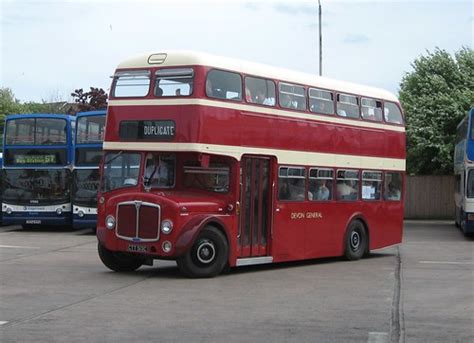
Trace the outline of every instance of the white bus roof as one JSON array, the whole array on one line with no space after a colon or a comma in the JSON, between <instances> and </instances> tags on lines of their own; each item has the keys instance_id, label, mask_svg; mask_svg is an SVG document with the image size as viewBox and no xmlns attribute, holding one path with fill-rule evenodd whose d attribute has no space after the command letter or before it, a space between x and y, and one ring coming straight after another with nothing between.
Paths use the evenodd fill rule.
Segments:
<instances>
[{"instance_id":1,"label":"white bus roof","mask_svg":"<svg viewBox=\"0 0 474 343\"><path fill-rule=\"evenodd\" d=\"M333 90L340 92L351 93L369 97L398 102L397 97L391 92L381 89L328 78L315 75L309 74L247 61L218 56L204 53L189 51L167 51L164 52L144 54L130 58L122 62L118 65L117 69L145 68L161 66L165 67L189 65L200 65L223 69L231 70L242 73L267 78L290 82Z\"/></svg>"}]
</instances>

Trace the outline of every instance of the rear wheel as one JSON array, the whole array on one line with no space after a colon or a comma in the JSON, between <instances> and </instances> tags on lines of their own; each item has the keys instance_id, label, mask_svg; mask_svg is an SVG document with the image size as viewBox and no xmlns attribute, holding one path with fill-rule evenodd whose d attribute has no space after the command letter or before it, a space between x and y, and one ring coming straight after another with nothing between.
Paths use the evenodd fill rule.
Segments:
<instances>
[{"instance_id":1,"label":"rear wheel","mask_svg":"<svg viewBox=\"0 0 474 343\"><path fill-rule=\"evenodd\" d=\"M117 272L127 272L134 271L143 265L144 259L136 257L126 253L120 252L114 252L107 249L99 243L98 246L98 250L99 256L104 265L110 269Z\"/></svg>"},{"instance_id":2,"label":"rear wheel","mask_svg":"<svg viewBox=\"0 0 474 343\"><path fill-rule=\"evenodd\" d=\"M226 238L223 233L213 226L206 226L201 232L192 246L184 255L177 259L177 263L179 268L187 277L198 278L213 277L222 272L227 263L228 257L228 244Z\"/></svg>"},{"instance_id":3,"label":"rear wheel","mask_svg":"<svg viewBox=\"0 0 474 343\"><path fill-rule=\"evenodd\" d=\"M349 260L358 260L366 253L368 245L368 240L366 231L364 226L361 221L355 220L350 223L347 230L345 240L345 257Z\"/></svg>"}]
</instances>

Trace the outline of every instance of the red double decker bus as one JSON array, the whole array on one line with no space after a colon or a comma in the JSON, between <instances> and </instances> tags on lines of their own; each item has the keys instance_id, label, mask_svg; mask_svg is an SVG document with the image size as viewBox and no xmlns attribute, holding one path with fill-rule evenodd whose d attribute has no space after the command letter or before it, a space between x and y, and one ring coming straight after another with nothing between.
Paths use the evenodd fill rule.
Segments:
<instances>
[{"instance_id":1,"label":"red double decker bus","mask_svg":"<svg viewBox=\"0 0 474 343\"><path fill-rule=\"evenodd\" d=\"M405 164L405 131L402 112L397 98L387 91L238 60L191 52L166 52L135 57L121 63L114 73L107 116L97 230L100 257L105 265L114 271L131 271L158 258L176 260L180 270L190 277L208 277L217 275L226 267L299 260L344 255L350 260L356 260L373 250L400 243L402 238L403 212L402 200Z\"/></svg>"}]
</instances>

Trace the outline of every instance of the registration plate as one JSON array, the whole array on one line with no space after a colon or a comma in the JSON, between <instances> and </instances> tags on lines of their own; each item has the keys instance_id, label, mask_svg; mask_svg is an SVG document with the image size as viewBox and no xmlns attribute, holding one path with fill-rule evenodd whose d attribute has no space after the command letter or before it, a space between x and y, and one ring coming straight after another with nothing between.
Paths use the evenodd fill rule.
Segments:
<instances>
[{"instance_id":1,"label":"registration plate","mask_svg":"<svg viewBox=\"0 0 474 343\"><path fill-rule=\"evenodd\" d=\"M41 220L26 220L26 224L41 224Z\"/></svg>"},{"instance_id":2,"label":"registration plate","mask_svg":"<svg viewBox=\"0 0 474 343\"><path fill-rule=\"evenodd\" d=\"M133 252L147 252L147 248L146 246L133 244L129 244L127 250Z\"/></svg>"}]
</instances>

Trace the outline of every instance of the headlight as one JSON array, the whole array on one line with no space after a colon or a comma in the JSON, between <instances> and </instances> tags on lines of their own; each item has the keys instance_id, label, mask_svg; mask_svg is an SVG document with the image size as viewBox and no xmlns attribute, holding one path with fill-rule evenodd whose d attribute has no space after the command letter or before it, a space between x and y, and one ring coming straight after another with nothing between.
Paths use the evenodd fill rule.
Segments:
<instances>
[{"instance_id":1,"label":"headlight","mask_svg":"<svg viewBox=\"0 0 474 343\"><path fill-rule=\"evenodd\" d=\"M12 212L12 209L9 207L6 208L6 213L9 214L13 213Z\"/></svg>"},{"instance_id":2,"label":"headlight","mask_svg":"<svg viewBox=\"0 0 474 343\"><path fill-rule=\"evenodd\" d=\"M167 234L166 235L171 233L173 228L173 224L171 220L163 220L161 226L161 232L162 230L163 234Z\"/></svg>"},{"instance_id":3,"label":"headlight","mask_svg":"<svg viewBox=\"0 0 474 343\"><path fill-rule=\"evenodd\" d=\"M107 228L109 229L113 229L115 226L115 219L112 215L108 215L110 216L107 216L105 223Z\"/></svg>"},{"instance_id":4,"label":"headlight","mask_svg":"<svg viewBox=\"0 0 474 343\"><path fill-rule=\"evenodd\" d=\"M61 215L62 213L62 209L61 208L57 208L56 211L57 215Z\"/></svg>"},{"instance_id":5,"label":"headlight","mask_svg":"<svg viewBox=\"0 0 474 343\"><path fill-rule=\"evenodd\" d=\"M84 211L80 210L78 211L78 215L80 218L84 217Z\"/></svg>"}]
</instances>

